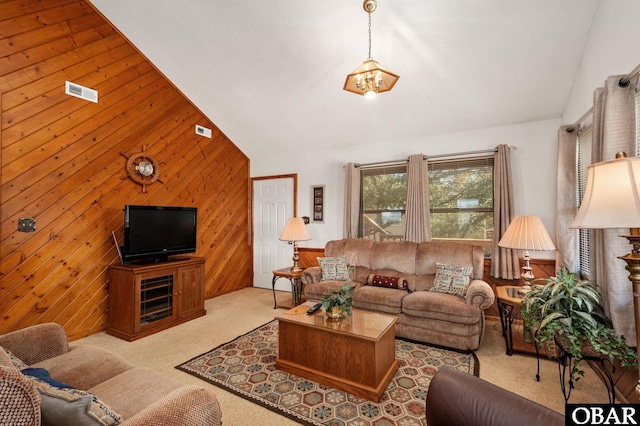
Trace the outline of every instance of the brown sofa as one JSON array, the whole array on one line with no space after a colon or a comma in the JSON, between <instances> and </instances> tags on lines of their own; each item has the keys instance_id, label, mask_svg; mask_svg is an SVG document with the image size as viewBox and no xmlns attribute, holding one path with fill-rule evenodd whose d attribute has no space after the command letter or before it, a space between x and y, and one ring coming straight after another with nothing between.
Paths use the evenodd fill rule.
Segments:
<instances>
[{"instance_id":1,"label":"brown sofa","mask_svg":"<svg viewBox=\"0 0 640 426\"><path fill-rule=\"evenodd\" d=\"M152 370L135 366L118 356L100 348L84 345L69 346L64 327L54 323L47 323L0 335L0 424L23 425L70 424L76 425L91 424L108 424L160 426L169 425L221 425L221 412L216 397L208 390L202 387L185 385ZM109 408L121 417L119 424L117 417L106 415L96 422L86 415L89 397L74 399L70 396L58 396L68 390L49 389L47 385L23 374L17 366L21 361L29 367L45 368L52 378L97 397L107 408L99 413L107 412ZM79 420L70 421L69 416L75 412ZM100 404L95 401L90 405L94 411ZM53 421L56 416L64 418L64 421ZM43 386L47 389L42 393Z\"/></svg>"},{"instance_id":2,"label":"brown sofa","mask_svg":"<svg viewBox=\"0 0 640 426\"><path fill-rule=\"evenodd\" d=\"M426 399L426 418L428 426L509 426L513 425L524 426L565 426L565 418L561 414L472 375L450 368L441 368L436 373L430 383Z\"/></svg>"},{"instance_id":3,"label":"brown sofa","mask_svg":"<svg viewBox=\"0 0 640 426\"><path fill-rule=\"evenodd\" d=\"M481 246L438 241L420 243L406 242L379 242L368 239L343 239L328 242L325 247L325 257L337 257L344 256L348 265L355 265L350 279L357 285L353 298L353 307L395 315L399 318L394 327L396 336L466 351L479 349L484 333L484 310L493 304L495 296L489 284L482 280L484 267L484 253ZM433 287L438 264L472 267L471 280L464 297L429 290ZM306 268L301 278L305 296L308 301L320 301L324 295L345 282L333 280L323 281L321 267ZM365 285L370 274L405 278L410 291Z\"/></svg>"}]
</instances>

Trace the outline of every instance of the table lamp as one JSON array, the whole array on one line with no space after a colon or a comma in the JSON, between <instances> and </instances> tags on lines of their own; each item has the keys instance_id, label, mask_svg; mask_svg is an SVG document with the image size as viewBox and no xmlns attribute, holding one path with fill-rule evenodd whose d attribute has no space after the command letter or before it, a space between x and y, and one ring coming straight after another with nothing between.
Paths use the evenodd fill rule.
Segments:
<instances>
[{"instance_id":1,"label":"table lamp","mask_svg":"<svg viewBox=\"0 0 640 426\"><path fill-rule=\"evenodd\" d=\"M625 153L618 152L615 160L592 164L587 167L587 183L583 200L575 219L569 228L596 229L630 228L629 235L621 235L628 239L633 248L631 253L624 256L618 257L627 263L626 268L630 273L629 278L632 283L637 342L640 343L640 304L638 298L640 294L640 219L640 157L633 157L627 158ZM636 393L640 395L640 379L635 387Z\"/></svg>"},{"instance_id":2,"label":"table lamp","mask_svg":"<svg viewBox=\"0 0 640 426\"><path fill-rule=\"evenodd\" d=\"M303 241L310 240L311 238L302 218L297 217L293 217L288 219L282 232L279 237L279 240L292 242L294 250L293 261L294 263L291 272L298 272L304 270L297 264L300 259L299 255L297 241Z\"/></svg>"},{"instance_id":3,"label":"table lamp","mask_svg":"<svg viewBox=\"0 0 640 426\"><path fill-rule=\"evenodd\" d=\"M523 255L524 261L521 277L524 283L522 288L522 292L528 292L531 288L531 282L535 277L532 272L530 261L529 250L536 251L550 251L557 250L549 234L544 225L538 216L515 216L502 237L498 244L500 247L512 249L525 250Z\"/></svg>"}]
</instances>

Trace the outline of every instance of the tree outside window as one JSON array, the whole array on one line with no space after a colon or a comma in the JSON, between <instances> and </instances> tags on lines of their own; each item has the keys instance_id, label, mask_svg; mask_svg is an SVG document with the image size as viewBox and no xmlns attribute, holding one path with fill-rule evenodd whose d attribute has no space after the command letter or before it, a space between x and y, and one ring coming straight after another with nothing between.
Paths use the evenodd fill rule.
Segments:
<instances>
[{"instance_id":1,"label":"tree outside window","mask_svg":"<svg viewBox=\"0 0 640 426\"><path fill-rule=\"evenodd\" d=\"M429 189L432 239L467 242L484 245L486 254L490 253L493 236L493 157L465 159L453 161L435 161L429 163ZM360 237L378 240L402 240L404 234L406 199L406 165L365 169L361 171L361 208Z\"/></svg>"}]
</instances>

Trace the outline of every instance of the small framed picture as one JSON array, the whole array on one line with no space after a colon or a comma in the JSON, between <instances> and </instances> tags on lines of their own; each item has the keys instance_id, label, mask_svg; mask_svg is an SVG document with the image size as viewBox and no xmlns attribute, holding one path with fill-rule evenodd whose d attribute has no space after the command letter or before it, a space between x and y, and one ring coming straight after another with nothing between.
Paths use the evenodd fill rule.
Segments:
<instances>
[{"instance_id":1,"label":"small framed picture","mask_svg":"<svg viewBox=\"0 0 640 426\"><path fill-rule=\"evenodd\" d=\"M313 185L312 188L312 199L313 223L319 223L323 222L324 216L324 185Z\"/></svg>"}]
</instances>

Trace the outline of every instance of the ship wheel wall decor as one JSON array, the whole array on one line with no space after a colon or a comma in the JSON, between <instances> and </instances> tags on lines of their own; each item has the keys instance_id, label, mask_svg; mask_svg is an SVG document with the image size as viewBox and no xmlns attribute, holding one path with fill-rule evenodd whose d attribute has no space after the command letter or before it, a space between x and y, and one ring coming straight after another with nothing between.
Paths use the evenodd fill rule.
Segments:
<instances>
[{"instance_id":1,"label":"ship wheel wall decor","mask_svg":"<svg viewBox=\"0 0 640 426\"><path fill-rule=\"evenodd\" d=\"M134 182L141 185L144 194L146 191L146 186L151 184L159 180L160 173L157 161L149 154L145 153L143 148L143 151L129 156L123 153L121 154L127 158L125 167L128 177Z\"/></svg>"}]
</instances>

